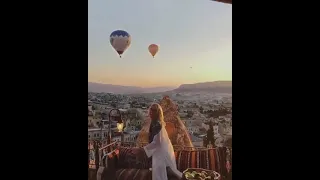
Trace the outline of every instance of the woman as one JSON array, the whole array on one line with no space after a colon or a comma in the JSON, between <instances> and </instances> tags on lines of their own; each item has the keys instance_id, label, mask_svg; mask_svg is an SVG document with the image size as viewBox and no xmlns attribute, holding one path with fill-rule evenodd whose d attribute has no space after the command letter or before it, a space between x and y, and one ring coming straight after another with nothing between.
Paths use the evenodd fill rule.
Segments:
<instances>
[{"instance_id":1,"label":"woman","mask_svg":"<svg viewBox=\"0 0 320 180\"><path fill-rule=\"evenodd\" d=\"M151 123L149 133L149 144L144 147L144 149L148 157L152 157L152 180L167 180L167 167L169 167L174 174L180 179L182 179L183 174L177 170L174 152L173 147L166 131L163 113L161 106L158 104L152 104L149 110L149 115L151 119Z\"/></svg>"}]
</instances>

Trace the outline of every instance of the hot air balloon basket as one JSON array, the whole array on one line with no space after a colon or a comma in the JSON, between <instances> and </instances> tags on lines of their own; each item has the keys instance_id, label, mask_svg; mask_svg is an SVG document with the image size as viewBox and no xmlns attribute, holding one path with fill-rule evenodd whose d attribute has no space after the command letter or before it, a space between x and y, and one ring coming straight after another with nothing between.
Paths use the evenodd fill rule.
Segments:
<instances>
[{"instance_id":1,"label":"hot air balloon basket","mask_svg":"<svg viewBox=\"0 0 320 180\"><path fill-rule=\"evenodd\" d=\"M209 170L200 168L189 168L183 172L185 180L220 180L220 174L214 171Z\"/></svg>"}]
</instances>

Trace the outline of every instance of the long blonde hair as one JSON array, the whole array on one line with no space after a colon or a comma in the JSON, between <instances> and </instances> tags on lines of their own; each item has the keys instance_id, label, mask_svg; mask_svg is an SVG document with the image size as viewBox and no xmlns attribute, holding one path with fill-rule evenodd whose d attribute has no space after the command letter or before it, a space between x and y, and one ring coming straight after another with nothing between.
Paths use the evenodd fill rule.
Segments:
<instances>
[{"instance_id":1,"label":"long blonde hair","mask_svg":"<svg viewBox=\"0 0 320 180\"><path fill-rule=\"evenodd\" d=\"M161 124L165 126L166 122L165 124L164 117L162 107L161 108L160 104L156 103L154 103L150 106L149 111L151 111L152 107L156 106L158 115L158 118Z\"/></svg>"}]
</instances>

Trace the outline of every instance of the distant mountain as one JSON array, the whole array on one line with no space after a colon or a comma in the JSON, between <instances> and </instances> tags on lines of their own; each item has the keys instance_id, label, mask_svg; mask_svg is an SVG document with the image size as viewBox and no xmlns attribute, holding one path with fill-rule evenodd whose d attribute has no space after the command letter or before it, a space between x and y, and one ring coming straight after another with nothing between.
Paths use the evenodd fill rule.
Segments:
<instances>
[{"instance_id":1,"label":"distant mountain","mask_svg":"<svg viewBox=\"0 0 320 180\"><path fill-rule=\"evenodd\" d=\"M88 82L88 92L96 92L98 93L103 92L107 93L126 94L132 94L149 93L162 92L171 90L175 88L176 87L159 87L145 88L133 86L126 86L107 84L102 84L98 83Z\"/></svg>"},{"instance_id":2,"label":"distant mountain","mask_svg":"<svg viewBox=\"0 0 320 180\"><path fill-rule=\"evenodd\" d=\"M205 91L219 93L232 93L232 81L215 81L213 82L207 82L191 84L183 84L178 87L178 88L173 90L173 92L177 93L184 92L194 92Z\"/></svg>"}]
</instances>

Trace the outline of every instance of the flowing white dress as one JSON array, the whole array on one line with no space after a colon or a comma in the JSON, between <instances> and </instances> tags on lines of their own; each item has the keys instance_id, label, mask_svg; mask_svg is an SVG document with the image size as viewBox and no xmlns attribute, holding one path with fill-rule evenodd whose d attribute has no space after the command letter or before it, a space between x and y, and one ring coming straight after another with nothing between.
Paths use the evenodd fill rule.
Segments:
<instances>
[{"instance_id":1,"label":"flowing white dress","mask_svg":"<svg viewBox=\"0 0 320 180\"><path fill-rule=\"evenodd\" d=\"M165 124L162 124L162 127L159 133L155 135L152 142L144 147L144 149L148 157L152 157L152 180L168 180L167 175L166 167L170 167L175 174L179 177L182 177L182 173L177 169L174 151L172 144L168 136L167 132L165 128Z\"/></svg>"}]
</instances>

